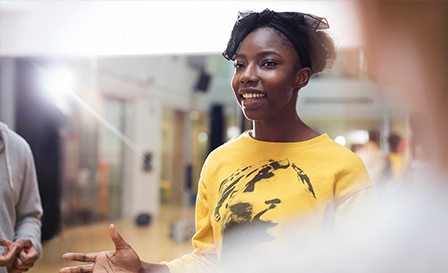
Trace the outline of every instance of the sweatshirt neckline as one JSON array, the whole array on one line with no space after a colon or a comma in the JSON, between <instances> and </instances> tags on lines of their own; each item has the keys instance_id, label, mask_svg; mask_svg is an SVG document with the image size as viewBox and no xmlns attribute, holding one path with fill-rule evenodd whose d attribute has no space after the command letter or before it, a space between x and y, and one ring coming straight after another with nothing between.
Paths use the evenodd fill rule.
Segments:
<instances>
[{"instance_id":1,"label":"sweatshirt neckline","mask_svg":"<svg viewBox=\"0 0 448 273\"><path fill-rule=\"evenodd\" d=\"M245 144L252 147L266 149L276 149L280 148L301 149L308 149L316 147L321 145L325 143L330 140L329 136L325 133L311 139L303 141L297 142L273 142L257 140L250 136L250 131L245 131L241 137Z\"/></svg>"}]
</instances>

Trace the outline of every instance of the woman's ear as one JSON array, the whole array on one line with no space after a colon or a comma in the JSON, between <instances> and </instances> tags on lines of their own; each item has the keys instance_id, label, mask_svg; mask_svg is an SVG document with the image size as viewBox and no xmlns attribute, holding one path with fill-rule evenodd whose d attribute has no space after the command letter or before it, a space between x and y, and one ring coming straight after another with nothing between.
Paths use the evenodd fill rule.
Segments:
<instances>
[{"instance_id":1,"label":"woman's ear","mask_svg":"<svg viewBox=\"0 0 448 273\"><path fill-rule=\"evenodd\" d=\"M299 69L296 74L296 90L298 90L306 86L308 83L311 76L311 70L309 67L306 67Z\"/></svg>"}]
</instances>

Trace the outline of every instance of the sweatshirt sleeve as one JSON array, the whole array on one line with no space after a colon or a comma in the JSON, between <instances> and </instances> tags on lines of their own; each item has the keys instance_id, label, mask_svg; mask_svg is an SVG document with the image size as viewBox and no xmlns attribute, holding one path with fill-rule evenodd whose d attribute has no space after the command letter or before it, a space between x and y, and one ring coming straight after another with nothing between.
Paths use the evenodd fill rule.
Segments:
<instances>
[{"instance_id":1,"label":"sweatshirt sleeve","mask_svg":"<svg viewBox=\"0 0 448 273\"><path fill-rule=\"evenodd\" d=\"M347 225L351 225L355 222L363 221L369 217L373 200L373 192L371 180L365 167L362 161L356 155L351 162L352 167L341 173L339 178L335 186L335 223L335 232L345 231Z\"/></svg>"},{"instance_id":2,"label":"sweatshirt sleeve","mask_svg":"<svg viewBox=\"0 0 448 273\"><path fill-rule=\"evenodd\" d=\"M194 248L194 250L192 254L185 255L178 259L168 262L162 262L169 267L171 273L194 273L217 272L218 260L215 248L213 229L211 223L211 216L212 210L210 209L209 196L207 192L206 181L206 172L207 166L205 163L201 173L201 177L199 184L196 205L196 233L193 237L192 241Z\"/></svg>"},{"instance_id":3,"label":"sweatshirt sleeve","mask_svg":"<svg viewBox=\"0 0 448 273\"><path fill-rule=\"evenodd\" d=\"M24 150L24 168L20 171L24 172L18 176L23 179L21 188L19 195L18 201L16 204L16 213L15 238L16 241L20 239L30 239L40 256L42 251L41 240L41 223L40 219L43 213L38 189L37 178L33 156L30 148L28 144L26 144Z\"/></svg>"}]
</instances>

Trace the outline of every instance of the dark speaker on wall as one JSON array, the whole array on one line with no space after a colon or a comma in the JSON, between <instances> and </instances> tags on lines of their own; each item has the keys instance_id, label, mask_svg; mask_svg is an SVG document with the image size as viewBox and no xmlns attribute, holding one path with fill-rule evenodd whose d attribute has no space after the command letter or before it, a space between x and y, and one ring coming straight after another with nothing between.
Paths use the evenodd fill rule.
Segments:
<instances>
[{"instance_id":1,"label":"dark speaker on wall","mask_svg":"<svg viewBox=\"0 0 448 273\"><path fill-rule=\"evenodd\" d=\"M202 71L198 79L195 89L195 91L204 92L206 92L208 89L211 77L210 75Z\"/></svg>"},{"instance_id":2,"label":"dark speaker on wall","mask_svg":"<svg viewBox=\"0 0 448 273\"><path fill-rule=\"evenodd\" d=\"M150 214L146 213L142 213L138 215L136 219L136 224L139 226L146 226L150 224L151 222L151 218L152 218Z\"/></svg>"}]
</instances>

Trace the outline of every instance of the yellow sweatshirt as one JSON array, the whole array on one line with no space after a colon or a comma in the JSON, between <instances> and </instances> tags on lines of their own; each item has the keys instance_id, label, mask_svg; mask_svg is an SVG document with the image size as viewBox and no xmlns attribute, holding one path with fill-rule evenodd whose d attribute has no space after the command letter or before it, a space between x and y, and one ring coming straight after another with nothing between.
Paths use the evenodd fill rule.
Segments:
<instances>
[{"instance_id":1,"label":"yellow sweatshirt","mask_svg":"<svg viewBox=\"0 0 448 273\"><path fill-rule=\"evenodd\" d=\"M228 257L232 257L232 246L244 241L251 242L243 247L244 251L252 251L258 254L268 244L273 242L279 237L292 235L286 232L286 227L299 223L295 220L306 219L307 230L301 234L305 238L315 238L321 234L325 222L330 214L335 228L362 202L367 201L371 194L371 183L364 165L360 159L348 149L336 143L325 134L304 142L283 143L258 141L250 137L249 133L245 132L238 138L223 145L210 153L203 167L199 183L196 207L196 233L193 238L194 252L179 259L165 263L172 273L183 272L218 272L219 265ZM335 207L329 212L328 200Z\"/></svg>"}]
</instances>

